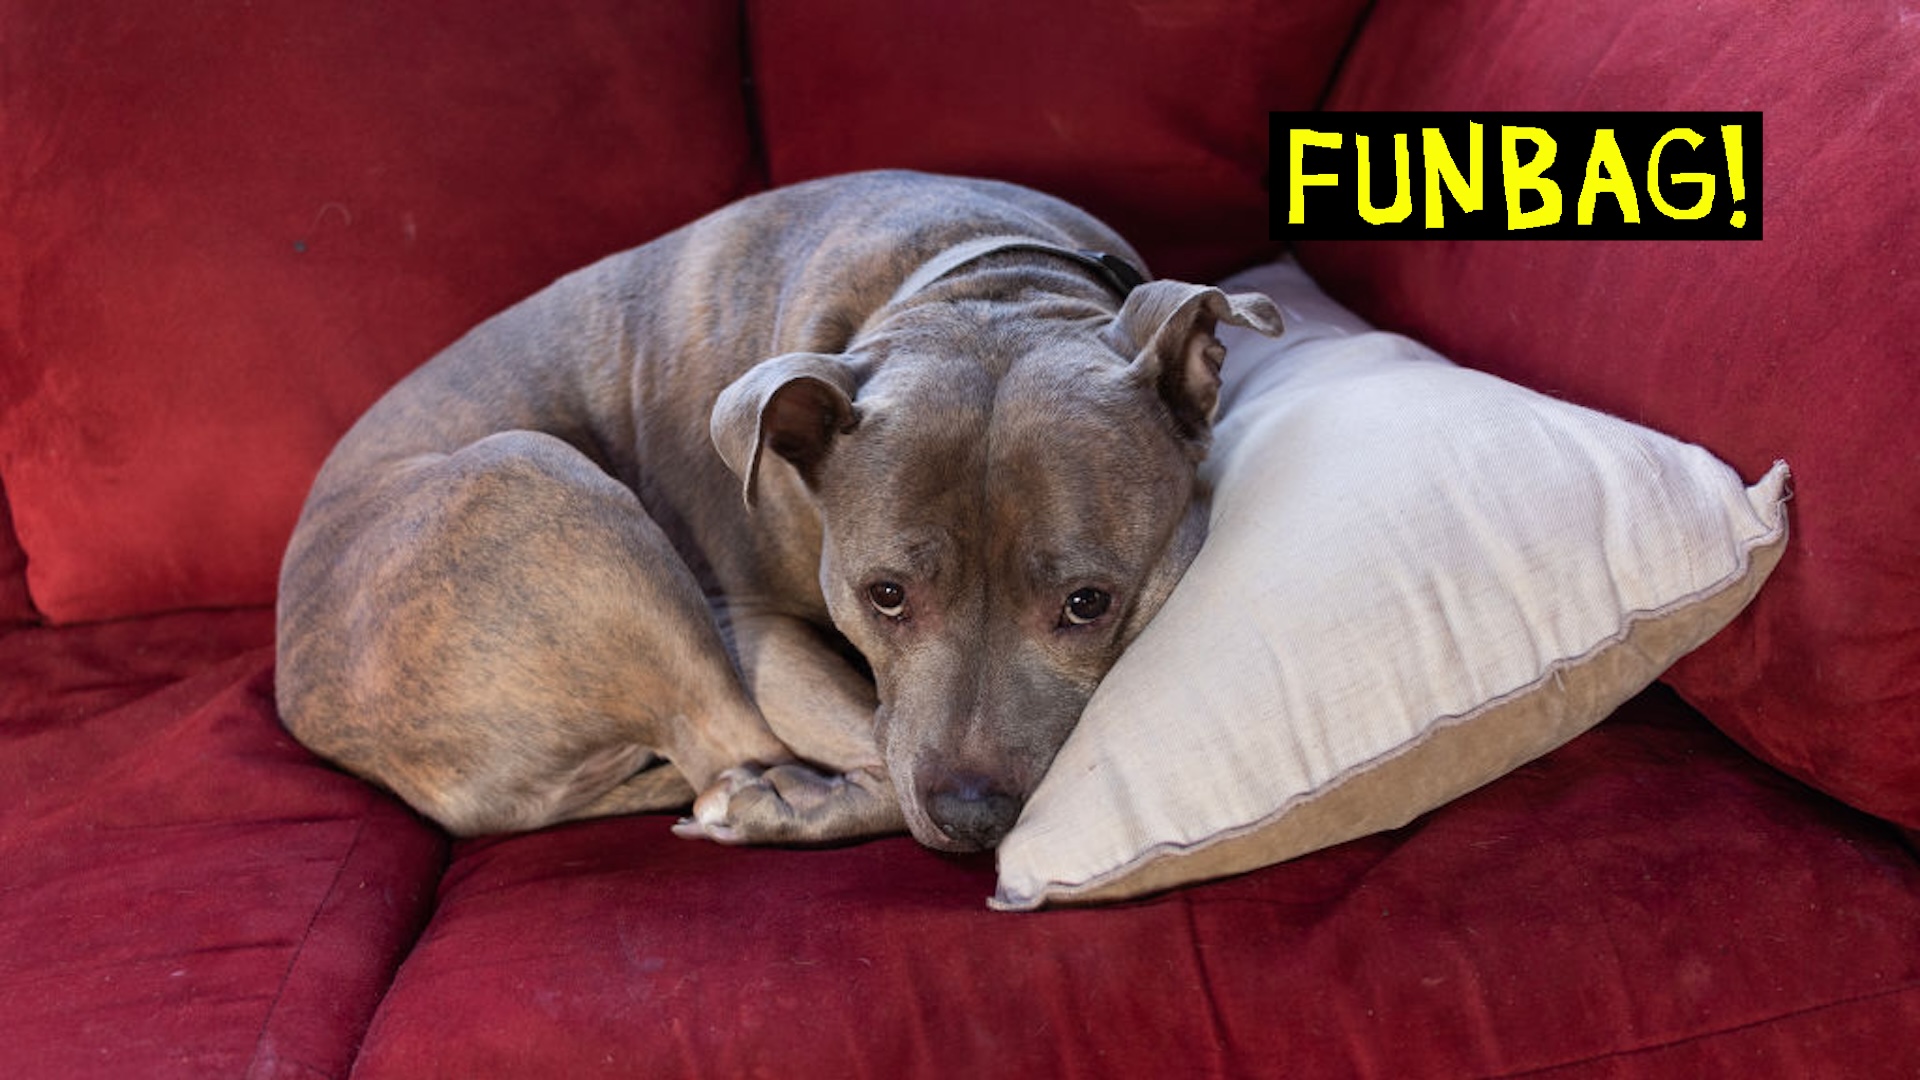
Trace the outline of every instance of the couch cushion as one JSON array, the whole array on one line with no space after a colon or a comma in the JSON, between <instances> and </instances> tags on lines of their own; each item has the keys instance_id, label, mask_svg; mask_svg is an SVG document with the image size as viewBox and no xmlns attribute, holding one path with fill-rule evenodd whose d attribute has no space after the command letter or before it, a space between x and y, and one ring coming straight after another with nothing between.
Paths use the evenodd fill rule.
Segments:
<instances>
[{"instance_id":1,"label":"couch cushion","mask_svg":"<svg viewBox=\"0 0 1920 1080\"><path fill-rule=\"evenodd\" d=\"M1308 109L1316 103L1365 4L1357 1L1200 4L1177 0L1114 4L1083 0L1037 6L1017 0L978 0L962 4L903 4L893 0L854 0L831 5L749 2L755 80L771 174L777 184L873 166L982 174L1034 186L1080 204L1121 231L1160 275L1207 281L1266 257L1266 112L1271 109Z\"/></svg>"},{"instance_id":2,"label":"couch cushion","mask_svg":"<svg viewBox=\"0 0 1920 1080\"><path fill-rule=\"evenodd\" d=\"M1910 1075L1920 1058L1920 865L1887 828L1757 764L1664 691L1651 691L1588 735L1410 826L1237 878L1115 907L1005 916L982 907L994 877L988 861L941 856L900 838L829 851L728 849L672 838L665 816L612 820L460 846L432 927L399 972L357 1063L358 1080L489 1076L1247 1076L1251 1075L1449 1077L1563 1069L1573 1074L1697 1077L1760 1061L1784 1075L1812 1075L1839 1059L1881 1076Z\"/></svg>"},{"instance_id":3,"label":"couch cushion","mask_svg":"<svg viewBox=\"0 0 1920 1080\"><path fill-rule=\"evenodd\" d=\"M1673 670L1672 682L1715 722L1769 761L1866 809L1914 827L1920 820L1920 579L1911 566L1920 531L1920 428L1912 416L1920 395L1920 186L1913 183L1913 147L1920 142L1920 41L1892 5L1790 4L1757 18L1746 6L1659 0L1577 5L1527 0L1516 3L1379 4L1328 102L1333 109L1763 109L1766 239L1754 243L1382 242L1304 245L1301 258L1325 286L1378 324L1419 336L1460 361L1699 442L1750 476L1782 456L1794 465L1796 541L1749 615Z\"/></svg>"},{"instance_id":4,"label":"couch cushion","mask_svg":"<svg viewBox=\"0 0 1920 1080\"><path fill-rule=\"evenodd\" d=\"M999 851L999 903L1020 909L1054 901L1110 900L1268 864L1406 821L1561 744L1598 722L1731 619L1759 589L1787 545L1784 465L1752 487L1703 449L1450 363L1420 344L1372 329L1332 302L1289 260L1230 278L1222 288L1266 293L1286 312L1287 333L1277 341L1222 328L1228 350L1213 452L1203 471L1215 489L1208 542L1153 622L1109 673Z\"/></svg>"},{"instance_id":5,"label":"couch cushion","mask_svg":"<svg viewBox=\"0 0 1920 1080\"><path fill-rule=\"evenodd\" d=\"M471 324L572 268L663 231L744 192L755 180L740 84L739 13L732 4L636 5L610 0L342 5L294 1L133 7L0 1L0 101L8 149L0 164L0 462L40 611L59 622L271 600L280 553L313 473L333 441L380 391Z\"/></svg>"},{"instance_id":6,"label":"couch cushion","mask_svg":"<svg viewBox=\"0 0 1920 1080\"><path fill-rule=\"evenodd\" d=\"M274 719L269 612L184 615L65 629L23 628L0 638L0 866L0 1075L73 1077L342 1076L387 981L427 914L445 855L445 839L390 799L320 763L292 742Z\"/></svg>"}]
</instances>

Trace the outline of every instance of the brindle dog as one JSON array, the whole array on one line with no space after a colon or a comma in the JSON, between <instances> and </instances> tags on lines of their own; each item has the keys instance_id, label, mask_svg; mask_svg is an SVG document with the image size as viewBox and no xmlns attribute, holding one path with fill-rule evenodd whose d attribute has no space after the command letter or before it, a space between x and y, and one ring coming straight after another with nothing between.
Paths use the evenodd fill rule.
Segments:
<instances>
[{"instance_id":1,"label":"brindle dog","mask_svg":"<svg viewBox=\"0 0 1920 1080\"><path fill-rule=\"evenodd\" d=\"M285 559L280 592L278 698L285 724L308 747L395 793L458 835L530 829L581 817L695 805L680 832L728 842L822 842L908 829L924 844L953 851L992 847L1008 830L1103 675L1162 602L1202 543L1206 509L1195 466L1206 455L1224 351L1211 331L1222 321L1278 334L1279 314L1268 298L1140 277L1138 257L1110 230L1065 202L1004 183L878 172L813 182L746 199L651 243L580 270L480 326L395 387L350 430L319 473Z\"/></svg>"}]
</instances>

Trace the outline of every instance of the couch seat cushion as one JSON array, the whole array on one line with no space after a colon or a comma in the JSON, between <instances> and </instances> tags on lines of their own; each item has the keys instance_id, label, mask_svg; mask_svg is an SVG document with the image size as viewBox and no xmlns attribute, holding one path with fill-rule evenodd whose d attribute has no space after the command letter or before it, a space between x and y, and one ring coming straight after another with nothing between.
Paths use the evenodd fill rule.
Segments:
<instances>
[{"instance_id":1,"label":"couch seat cushion","mask_svg":"<svg viewBox=\"0 0 1920 1080\"><path fill-rule=\"evenodd\" d=\"M1014 915L985 909L995 876L988 860L946 858L900 838L829 851L726 849L672 838L665 816L613 820L461 845L444 884L439 912L381 1007L355 1071L359 1080L489 1076L1007 1076L1372 1075L1405 1078L1523 1073L1694 1077L1761 1060L1784 1075L1808 1075L1839 1055L1890 1077L1920 1066L1920 1049L1907 1037L1920 1023L1920 864L1889 829L1756 763L1664 690L1653 689L1590 734L1409 826L1250 874L1118 906Z\"/></svg>"},{"instance_id":2,"label":"couch seat cushion","mask_svg":"<svg viewBox=\"0 0 1920 1080\"><path fill-rule=\"evenodd\" d=\"M319 763L282 732L273 712L270 612L186 615L58 630L20 630L0 637L0 890L0 1075L78 1077L343 1076L369 1016L430 907L445 854L445 840L389 798Z\"/></svg>"}]
</instances>

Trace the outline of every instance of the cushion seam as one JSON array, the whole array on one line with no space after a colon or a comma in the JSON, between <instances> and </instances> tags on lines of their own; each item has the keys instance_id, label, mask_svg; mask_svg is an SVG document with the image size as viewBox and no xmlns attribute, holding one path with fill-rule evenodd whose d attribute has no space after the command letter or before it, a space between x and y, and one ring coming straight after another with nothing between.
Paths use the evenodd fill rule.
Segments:
<instances>
[{"instance_id":1,"label":"cushion seam","mask_svg":"<svg viewBox=\"0 0 1920 1080\"><path fill-rule=\"evenodd\" d=\"M255 1042L255 1051L248 1065L246 1075L254 1077L262 1066L269 1032L273 1027L293 975L305 955L317 925L339 892L343 878L365 836L368 822L363 818L357 822L354 834L338 862L332 880L315 906L302 932L299 942L287 963L271 1004L262 1020Z\"/></svg>"}]
</instances>

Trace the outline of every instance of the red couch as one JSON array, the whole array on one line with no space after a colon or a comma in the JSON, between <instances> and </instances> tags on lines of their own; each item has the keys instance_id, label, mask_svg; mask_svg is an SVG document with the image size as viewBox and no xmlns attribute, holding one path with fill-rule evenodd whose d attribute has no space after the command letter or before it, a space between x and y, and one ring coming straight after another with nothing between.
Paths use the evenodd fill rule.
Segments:
<instances>
[{"instance_id":1,"label":"red couch","mask_svg":"<svg viewBox=\"0 0 1920 1080\"><path fill-rule=\"evenodd\" d=\"M1920 28L1893 4L1492 0L970 3L331 3L200 0L164 5L0 0L0 879L0 1073L10 1077L843 1075L1898 1076L1920 1075L1920 635L1920 234ZM992 859L942 857L900 837L831 851L733 850L673 839L667 817L635 817L460 844L292 744L273 715L270 603L279 550L327 446L384 387L478 319L568 270L761 187L854 168L900 165L1024 180L1085 204L1131 236L1161 275L1212 279L1266 258L1267 111L1312 109L1736 109L1765 111L1763 242L1323 242L1298 253L1337 298L1470 364L1704 444L1750 479L1785 457L1796 474L1792 545L1754 607L1645 694L1566 747L1404 828L1227 880L1108 908L991 913Z\"/></svg>"}]
</instances>

